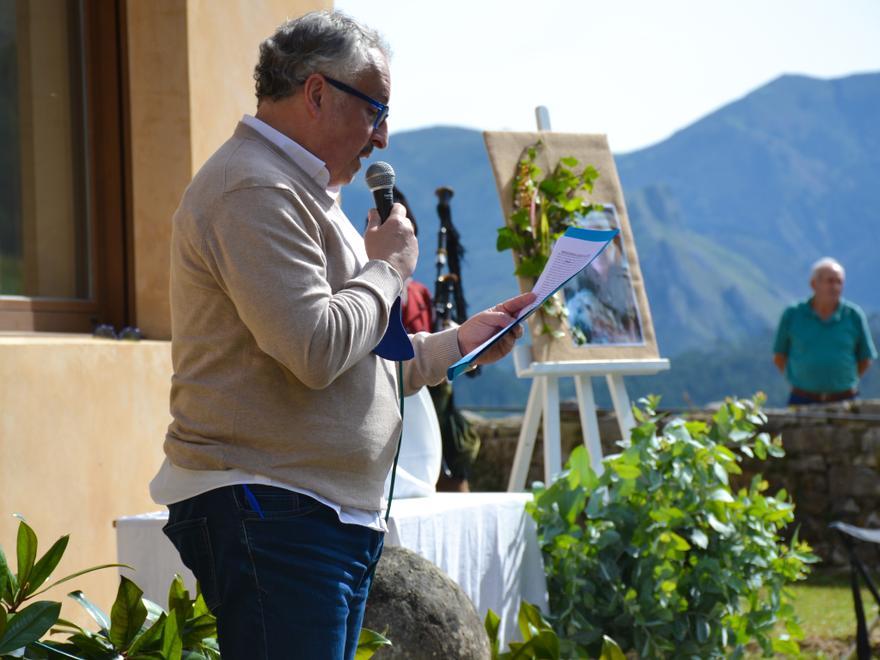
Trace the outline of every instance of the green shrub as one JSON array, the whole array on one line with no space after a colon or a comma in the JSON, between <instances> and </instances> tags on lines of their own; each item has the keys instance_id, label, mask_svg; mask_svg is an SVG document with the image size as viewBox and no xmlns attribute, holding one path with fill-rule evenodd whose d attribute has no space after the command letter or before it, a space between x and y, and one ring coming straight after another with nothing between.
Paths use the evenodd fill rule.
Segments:
<instances>
[{"instance_id":1,"label":"green shrub","mask_svg":"<svg viewBox=\"0 0 880 660\"><path fill-rule=\"evenodd\" d=\"M69 657L90 660L109 660L115 658L185 660L220 660L220 655L216 639L216 621L197 588L195 599L191 597L179 575L175 575L169 590L167 611L143 596L143 591L131 580L121 576L118 592L109 616L78 590L67 594L85 609L98 625L98 632L88 631L73 623L59 618L62 603L45 600L24 604L49 589L89 572L111 567L132 568L122 564L106 564L86 569L56 580L43 588L65 552L69 539L66 535L57 540L41 558L37 559L38 538L21 516L15 515L20 520L16 542L17 571L13 574L0 545L0 657L21 656L40 659ZM391 646L391 642L379 633L362 628L355 660L369 660L380 647ZM66 641L41 640L49 631L67 635Z\"/></svg>"},{"instance_id":2,"label":"green shrub","mask_svg":"<svg viewBox=\"0 0 880 660\"><path fill-rule=\"evenodd\" d=\"M216 639L216 621L199 592L192 599L179 574L175 575L169 590L167 610L143 597L143 591L131 580L121 577L116 599L109 616L78 590L68 595L82 606L98 625L99 630L93 633L67 621L60 621L53 632L69 634L65 643L47 642L45 646L77 657L91 659L117 658L121 657L145 660L159 658L174 660L184 657L188 660L219 660L220 655Z\"/></svg>"},{"instance_id":3,"label":"green shrub","mask_svg":"<svg viewBox=\"0 0 880 660\"><path fill-rule=\"evenodd\" d=\"M523 642L510 642L508 651L502 652L500 648L500 618L493 610L489 609L484 621L484 626L489 637L492 660L560 660L561 647L559 638L556 632L542 614L538 607L525 601L521 601L518 616L518 626ZM614 640L606 637L603 640L600 660L624 660L624 655Z\"/></svg>"},{"instance_id":4,"label":"green shrub","mask_svg":"<svg viewBox=\"0 0 880 660\"><path fill-rule=\"evenodd\" d=\"M741 456L782 457L781 440L760 431L767 420L760 407L764 399L725 401L709 423L664 418L656 412L658 398L642 400L643 410L633 409L638 424L621 453L604 459L604 472L598 477L590 468L587 453L581 445L571 455L565 473L549 487L537 486L529 510L536 521L545 560L552 622L563 643L563 657L596 657L602 652L603 636L612 637L624 652L635 651L641 658L666 657L720 658L741 656L748 641L754 640L765 654L797 654L801 633L785 584L806 577L807 564L816 560L808 545L795 537L789 547L779 534L793 519L794 506L785 490L770 497L767 483L759 476L733 494L728 475L740 473Z\"/></svg>"},{"instance_id":5,"label":"green shrub","mask_svg":"<svg viewBox=\"0 0 880 660\"><path fill-rule=\"evenodd\" d=\"M67 534L58 539L43 556L37 559L38 541L36 534L20 515L15 515L19 520L16 544L17 571L13 573L0 546L0 656L16 652L37 642L58 621L61 605L58 601L41 600L24 604L51 588L81 575L104 568L121 566L117 564L107 564L86 569L56 580L44 587L63 556L69 540Z\"/></svg>"}]
</instances>

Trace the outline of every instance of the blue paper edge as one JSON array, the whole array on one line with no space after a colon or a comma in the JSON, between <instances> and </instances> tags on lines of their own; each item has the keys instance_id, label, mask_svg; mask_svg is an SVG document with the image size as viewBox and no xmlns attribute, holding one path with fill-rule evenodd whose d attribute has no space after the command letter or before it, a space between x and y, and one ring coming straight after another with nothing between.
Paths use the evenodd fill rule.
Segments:
<instances>
[{"instance_id":1,"label":"blue paper edge","mask_svg":"<svg viewBox=\"0 0 880 660\"><path fill-rule=\"evenodd\" d=\"M551 293L544 300L554 295L572 279L589 266L607 247L614 238L620 233L620 229L600 230L586 229L578 227L568 227L563 235L573 238L605 243L585 266L563 282ZM447 379L451 381L460 374L465 372L478 357L514 327L527 319L539 309L541 305L537 305L534 309L520 319L512 323L501 331L493 342L467 360L463 357L447 369Z\"/></svg>"},{"instance_id":2,"label":"blue paper edge","mask_svg":"<svg viewBox=\"0 0 880 660\"><path fill-rule=\"evenodd\" d=\"M618 229L599 230L593 229L587 229L579 227L568 227L562 236L564 236L597 242L605 241L609 242L619 234L620 230ZM604 247L596 255L600 254ZM587 265L593 261L591 260Z\"/></svg>"}]
</instances>

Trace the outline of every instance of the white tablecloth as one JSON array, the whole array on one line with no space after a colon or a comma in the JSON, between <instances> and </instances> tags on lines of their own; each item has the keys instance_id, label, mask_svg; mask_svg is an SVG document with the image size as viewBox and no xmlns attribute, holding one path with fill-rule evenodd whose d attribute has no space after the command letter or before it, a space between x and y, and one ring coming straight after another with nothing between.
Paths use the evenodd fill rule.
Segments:
<instances>
[{"instance_id":1,"label":"white tablecloth","mask_svg":"<svg viewBox=\"0 0 880 660\"><path fill-rule=\"evenodd\" d=\"M519 638L516 621L520 600L526 600L546 610L547 600L545 576L533 521L523 508L532 495L522 493L438 493L429 497L394 500L385 544L403 546L430 560L458 583L474 604L482 619L490 608L501 617L502 643ZM160 530L167 520L167 511L122 517L116 522L119 562L132 566L136 571L121 569L121 573L135 581L145 591L145 596L164 606L167 601L167 591L174 573L182 574L190 589L195 589L192 574L182 565L176 551Z\"/></svg>"}]
</instances>

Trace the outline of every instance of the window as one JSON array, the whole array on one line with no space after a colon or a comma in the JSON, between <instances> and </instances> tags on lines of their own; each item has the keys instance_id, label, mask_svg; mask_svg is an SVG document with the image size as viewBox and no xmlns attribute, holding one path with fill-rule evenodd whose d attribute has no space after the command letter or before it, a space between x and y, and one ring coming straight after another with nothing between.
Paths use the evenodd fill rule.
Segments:
<instances>
[{"instance_id":1,"label":"window","mask_svg":"<svg viewBox=\"0 0 880 660\"><path fill-rule=\"evenodd\" d=\"M0 330L31 330L89 332L97 322L126 323L124 171L120 66L121 19L116 2L101 0L0 0L0 145L0 241Z\"/></svg>"}]
</instances>

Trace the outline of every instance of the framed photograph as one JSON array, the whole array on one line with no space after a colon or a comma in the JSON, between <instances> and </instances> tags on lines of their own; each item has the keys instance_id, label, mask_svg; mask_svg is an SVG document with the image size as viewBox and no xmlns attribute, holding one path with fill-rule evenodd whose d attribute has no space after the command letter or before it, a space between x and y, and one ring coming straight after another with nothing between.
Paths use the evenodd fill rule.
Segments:
<instances>
[{"instance_id":1,"label":"framed photograph","mask_svg":"<svg viewBox=\"0 0 880 660\"><path fill-rule=\"evenodd\" d=\"M533 360L541 362L589 361L623 359L658 359L659 355L646 293L617 171L605 136L546 132L521 133L503 132L484 132L484 139L492 166L505 220L513 213L514 174L526 150L540 140L542 144L536 162L545 175L553 170L560 159L572 157L580 161L576 169L592 165L600 172L591 195L586 199L603 210L593 210L582 217L578 224L589 229L619 229L620 233L596 261L567 284L556 294L567 311L567 318L551 320L549 329L529 321L532 345ZM527 278L519 278L521 291L531 290L534 282ZM518 263L518 255L514 251L514 262Z\"/></svg>"},{"instance_id":2,"label":"framed photograph","mask_svg":"<svg viewBox=\"0 0 880 660\"><path fill-rule=\"evenodd\" d=\"M644 346L644 335L635 290L632 284L629 263L620 233L590 266L582 271L565 285L562 290L567 316L569 333L576 347L593 346ZM579 224L582 228L599 230L620 229L620 224L614 204L604 203L601 210L594 210L583 217Z\"/></svg>"}]
</instances>

